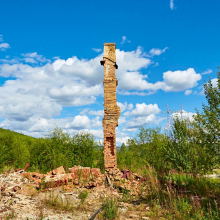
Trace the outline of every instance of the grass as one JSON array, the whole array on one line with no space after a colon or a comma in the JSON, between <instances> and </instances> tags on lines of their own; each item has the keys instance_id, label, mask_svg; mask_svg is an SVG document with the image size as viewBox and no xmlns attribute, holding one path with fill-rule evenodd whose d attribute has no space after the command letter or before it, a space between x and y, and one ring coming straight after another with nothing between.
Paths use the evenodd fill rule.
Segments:
<instances>
[{"instance_id":1,"label":"grass","mask_svg":"<svg viewBox=\"0 0 220 220\"><path fill-rule=\"evenodd\" d=\"M8 174L15 169L13 168L15 167L8 165L6 165L1 168L0 169L0 174Z\"/></svg>"},{"instance_id":2,"label":"grass","mask_svg":"<svg viewBox=\"0 0 220 220\"><path fill-rule=\"evenodd\" d=\"M6 220L9 220L17 218L16 217L15 211L13 210L12 209L11 213L10 213L6 216L5 217Z\"/></svg>"},{"instance_id":3,"label":"grass","mask_svg":"<svg viewBox=\"0 0 220 220\"><path fill-rule=\"evenodd\" d=\"M158 175L153 168L149 167L147 170L145 177L140 187L142 187L141 194L139 195L139 199L141 203L147 203L150 207L150 212L147 213L150 218L157 219L163 217L166 219L174 219L178 220L191 219L206 220L211 219L215 220L220 219L220 180L210 179L206 179L199 176L194 176L190 174L183 173L179 173L174 171L166 175L164 174ZM125 201L128 202L125 196Z\"/></svg>"},{"instance_id":4,"label":"grass","mask_svg":"<svg viewBox=\"0 0 220 220\"><path fill-rule=\"evenodd\" d=\"M81 191L78 197L80 199L80 203L83 204L85 200L88 196L88 191Z\"/></svg>"},{"instance_id":5,"label":"grass","mask_svg":"<svg viewBox=\"0 0 220 220\"><path fill-rule=\"evenodd\" d=\"M113 197L109 198L101 198L102 202L103 211L102 214L99 215L99 220L100 218L102 219L106 219L110 220L115 219L118 215L119 204L117 199Z\"/></svg>"},{"instance_id":6,"label":"grass","mask_svg":"<svg viewBox=\"0 0 220 220\"><path fill-rule=\"evenodd\" d=\"M190 174L181 173L173 172L175 173L170 173L170 174L161 178L164 182L167 182L173 186L178 190L176 191L183 191L202 197L215 198L220 197L220 179L210 179L198 176L194 176Z\"/></svg>"},{"instance_id":7,"label":"grass","mask_svg":"<svg viewBox=\"0 0 220 220\"><path fill-rule=\"evenodd\" d=\"M72 212L72 213L74 212L74 208L70 201L67 199L63 200L62 198L57 195L55 196L53 192L52 191L49 195L49 197L45 195L45 199L42 202L42 204L56 211Z\"/></svg>"}]
</instances>

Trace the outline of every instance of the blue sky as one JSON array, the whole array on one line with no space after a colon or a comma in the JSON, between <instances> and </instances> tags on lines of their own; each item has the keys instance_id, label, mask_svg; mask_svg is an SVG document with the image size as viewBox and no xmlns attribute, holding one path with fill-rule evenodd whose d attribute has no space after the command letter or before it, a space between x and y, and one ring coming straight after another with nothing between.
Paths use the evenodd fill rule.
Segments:
<instances>
[{"instance_id":1,"label":"blue sky","mask_svg":"<svg viewBox=\"0 0 220 220\"><path fill-rule=\"evenodd\" d=\"M216 86L216 74L220 65L219 56L220 40L220 19L219 14L220 2L212 0L189 1L171 0L138 1L126 0L106 2L100 1L49 1L26 1L14 1L9 0L0 2L0 127L39 137L46 135L56 125L62 128L67 132L72 134L78 131L89 131L94 134L97 140L102 140L103 90L102 82L103 78L103 68L99 62L102 58L103 43L115 41L117 50L116 56L119 69L115 72L119 82L117 90L117 100L122 110L117 131L117 144L119 145L137 132L138 128L142 126L152 127L159 126L163 128L166 124L166 114L162 114L168 104L171 110L180 110L182 103L185 117L191 117L195 111L195 108L202 109L202 103L206 103L202 85L210 77Z\"/></svg>"}]
</instances>

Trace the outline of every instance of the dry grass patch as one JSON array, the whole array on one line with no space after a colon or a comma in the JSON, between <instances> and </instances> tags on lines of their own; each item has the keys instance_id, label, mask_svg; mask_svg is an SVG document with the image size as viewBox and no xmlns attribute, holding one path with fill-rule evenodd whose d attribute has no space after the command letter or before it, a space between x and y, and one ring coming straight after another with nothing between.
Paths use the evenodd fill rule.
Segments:
<instances>
[{"instance_id":1,"label":"dry grass patch","mask_svg":"<svg viewBox=\"0 0 220 220\"><path fill-rule=\"evenodd\" d=\"M53 209L55 211L71 212L72 214L74 211L74 207L72 203L69 201L71 200L66 198L64 199L58 195L54 195L54 193L52 192L48 195L49 194L45 194L45 198L42 200L42 204L49 208Z\"/></svg>"}]
</instances>

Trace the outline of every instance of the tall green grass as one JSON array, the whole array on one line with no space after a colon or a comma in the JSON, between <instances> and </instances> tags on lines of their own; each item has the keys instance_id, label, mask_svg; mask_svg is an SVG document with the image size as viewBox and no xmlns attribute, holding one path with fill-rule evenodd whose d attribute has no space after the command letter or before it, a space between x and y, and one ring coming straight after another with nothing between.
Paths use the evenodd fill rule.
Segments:
<instances>
[{"instance_id":1,"label":"tall green grass","mask_svg":"<svg viewBox=\"0 0 220 220\"><path fill-rule=\"evenodd\" d=\"M155 219L163 218L167 219L184 220L192 219L203 220L215 220L220 219L220 179L206 179L202 177L180 172L173 171L167 174L158 174L153 167L149 167L149 168L140 171L145 174L140 187L142 188L139 200L141 200L141 203L147 203L150 207L150 211L148 214L150 218Z\"/></svg>"}]
</instances>

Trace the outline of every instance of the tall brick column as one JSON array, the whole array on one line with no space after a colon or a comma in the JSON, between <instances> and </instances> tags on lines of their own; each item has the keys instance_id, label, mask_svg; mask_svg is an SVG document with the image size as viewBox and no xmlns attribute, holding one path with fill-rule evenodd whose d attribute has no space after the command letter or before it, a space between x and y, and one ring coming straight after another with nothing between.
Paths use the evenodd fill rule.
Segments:
<instances>
[{"instance_id":1,"label":"tall brick column","mask_svg":"<svg viewBox=\"0 0 220 220\"><path fill-rule=\"evenodd\" d=\"M105 43L104 46L104 55L103 60L99 62L104 66L104 78L103 82L104 88L104 116L103 120L104 138L104 163L105 169L112 168L116 168L117 166L116 149L116 140L115 127L118 126L118 119L120 115L120 109L117 105L116 96L116 87L118 83L118 81L116 77L115 76L115 71L118 67L116 63L115 47L115 43Z\"/></svg>"}]
</instances>

